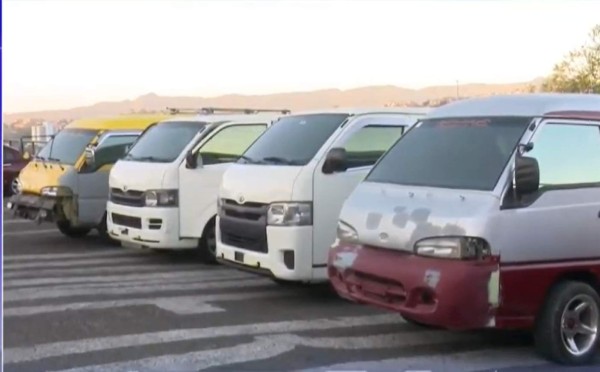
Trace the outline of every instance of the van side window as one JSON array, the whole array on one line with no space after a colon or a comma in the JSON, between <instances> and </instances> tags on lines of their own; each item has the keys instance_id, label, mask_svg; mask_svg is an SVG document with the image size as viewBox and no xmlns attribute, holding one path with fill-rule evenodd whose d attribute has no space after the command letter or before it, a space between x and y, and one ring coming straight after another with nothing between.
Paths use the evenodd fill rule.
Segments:
<instances>
[{"instance_id":1,"label":"van side window","mask_svg":"<svg viewBox=\"0 0 600 372\"><path fill-rule=\"evenodd\" d=\"M404 126L384 126L370 125L362 128L348 139L343 147L347 150L348 168L353 168L373 165L400 137L403 134Z\"/></svg>"},{"instance_id":2,"label":"van side window","mask_svg":"<svg viewBox=\"0 0 600 372\"><path fill-rule=\"evenodd\" d=\"M541 128L539 133L533 141L535 147L526 155L537 158L540 169L540 186L570 185L592 183L600 183L600 127L589 125L563 124L553 124L549 123Z\"/></svg>"},{"instance_id":3,"label":"van side window","mask_svg":"<svg viewBox=\"0 0 600 372\"><path fill-rule=\"evenodd\" d=\"M95 150L95 161L94 168L97 169L107 164L113 164L125 155L127 147L135 141L138 137L138 135L112 135L107 138L99 144L99 145Z\"/></svg>"},{"instance_id":4,"label":"van side window","mask_svg":"<svg viewBox=\"0 0 600 372\"><path fill-rule=\"evenodd\" d=\"M224 128L219 131L202 146L198 154L201 155L203 164L215 164L233 162L237 160L246 150L267 128L267 124L235 125Z\"/></svg>"}]
</instances>

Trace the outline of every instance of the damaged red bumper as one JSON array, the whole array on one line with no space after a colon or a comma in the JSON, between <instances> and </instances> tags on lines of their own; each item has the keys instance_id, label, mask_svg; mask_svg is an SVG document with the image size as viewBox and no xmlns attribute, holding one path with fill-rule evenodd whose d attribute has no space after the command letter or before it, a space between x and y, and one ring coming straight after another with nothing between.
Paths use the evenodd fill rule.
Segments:
<instances>
[{"instance_id":1,"label":"damaged red bumper","mask_svg":"<svg viewBox=\"0 0 600 372\"><path fill-rule=\"evenodd\" d=\"M391 310L418 322L450 329L463 330L494 326L495 305L498 301L498 261L494 260L483 262L428 258L401 251L341 244L332 248L329 255L328 272L331 283L340 296L353 301Z\"/></svg>"}]
</instances>

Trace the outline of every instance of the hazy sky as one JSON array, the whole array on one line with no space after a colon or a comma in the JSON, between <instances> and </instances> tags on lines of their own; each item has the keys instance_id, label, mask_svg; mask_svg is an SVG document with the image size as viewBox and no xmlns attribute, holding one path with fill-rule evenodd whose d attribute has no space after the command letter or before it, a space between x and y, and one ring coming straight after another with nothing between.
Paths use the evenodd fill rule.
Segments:
<instances>
[{"instance_id":1,"label":"hazy sky","mask_svg":"<svg viewBox=\"0 0 600 372\"><path fill-rule=\"evenodd\" d=\"M363 85L390 84L413 87L461 82L510 82L525 81L548 73L557 61L570 50L586 41L588 32L600 19L600 1L511 0L503 1L339 1L325 0L321 1L143 0L73 0L69 1L9 0L3 2L2 56L3 112L69 107L94 103L100 100L122 100L153 92L163 95L217 95L227 93L262 93L335 87L344 89Z\"/></svg>"}]
</instances>

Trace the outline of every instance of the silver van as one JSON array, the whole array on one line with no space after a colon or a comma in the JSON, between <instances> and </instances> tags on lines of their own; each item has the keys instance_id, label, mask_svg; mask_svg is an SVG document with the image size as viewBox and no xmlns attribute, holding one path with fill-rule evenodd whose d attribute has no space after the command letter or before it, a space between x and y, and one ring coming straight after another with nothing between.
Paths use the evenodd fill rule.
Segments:
<instances>
[{"instance_id":1,"label":"silver van","mask_svg":"<svg viewBox=\"0 0 600 372\"><path fill-rule=\"evenodd\" d=\"M409 322L455 330L488 328L533 330L537 351L548 359L565 364L589 363L597 352L600 307L600 95L554 94L530 94L464 100L436 108L397 141L347 199L340 213L336 241L329 252L328 275L338 294L347 299L400 313Z\"/></svg>"}]
</instances>

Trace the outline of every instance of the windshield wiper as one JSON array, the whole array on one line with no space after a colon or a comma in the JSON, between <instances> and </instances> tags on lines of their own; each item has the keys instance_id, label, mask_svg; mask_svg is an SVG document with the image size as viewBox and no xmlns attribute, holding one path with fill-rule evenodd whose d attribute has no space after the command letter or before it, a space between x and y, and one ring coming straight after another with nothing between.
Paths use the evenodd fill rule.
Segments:
<instances>
[{"instance_id":1,"label":"windshield wiper","mask_svg":"<svg viewBox=\"0 0 600 372\"><path fill-rule=\"evenodd\" d=\"M246 161L246 163L253 164L257 164L258 162L258 161L252 158L242 155L238 158Z\"/></svg>"},{"instance_id":2,"label":"windshield wiper","mask_svg":"<svg viewBox=\"0 0 600 372\"><path fill-rule=\"evenodd\" d=\"M267 162L277 163L281 164L290 165L294 165L298 162L297 161L284 158L280 157L273 156L271 157L264 157L262 160L262 161Z\"/></svg>"},{"instance_id":3,"label":"windshield wiper","mask_svg":"<svg viewBox=\"0 0 600 372\"><path fill-rule=\"evenodd\" d=\"M161 157L150 156L146 156L136 157L131 155L127 155L124 159L125 160L143 161L158 162L165 162L169 161L169 159L159 158Z\"/></svg>"}]
</instances>

